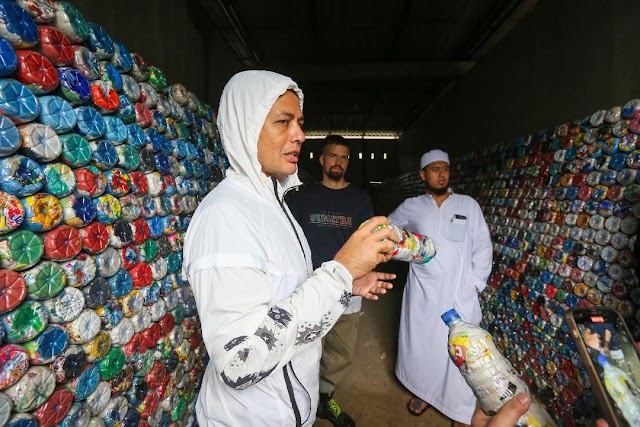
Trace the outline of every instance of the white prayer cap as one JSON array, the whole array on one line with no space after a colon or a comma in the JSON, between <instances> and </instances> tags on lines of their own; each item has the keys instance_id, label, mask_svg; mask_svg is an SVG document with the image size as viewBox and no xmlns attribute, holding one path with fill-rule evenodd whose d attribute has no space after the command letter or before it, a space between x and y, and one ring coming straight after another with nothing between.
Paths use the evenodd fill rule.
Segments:
<instances>
[{"instance_id":1,"label":"white prayer cap","mask_svg":"<svg viewBox=\"0 0 640 427\"><path fill-rule=\"evenodd\" d=\"M422 155L420 162L420 168L421 170L426 166L434 162L439 161L443 161L450 164L448 153L438 149L433 150L429 151Z\"/></svg>"}]
</instances>

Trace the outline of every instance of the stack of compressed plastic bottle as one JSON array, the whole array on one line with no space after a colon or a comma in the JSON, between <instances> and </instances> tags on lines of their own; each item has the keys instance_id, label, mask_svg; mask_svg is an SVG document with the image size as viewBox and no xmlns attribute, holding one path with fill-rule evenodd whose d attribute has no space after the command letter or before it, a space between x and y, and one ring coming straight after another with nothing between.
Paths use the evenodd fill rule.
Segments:
<instances>
[{"instance_id":1,"label":"stack of compressed plastic bottle","mask_svg":"<svg viewBox=\"0 0 640 427\"><path fill-rule=\"evenodd\" d=\"M146 64L140 54L130 53L124 45L112 39L99 24L88 22L70 2L43 0L0 0L0 426L85 426L138 425L159 426L195 424L194 405L207 358L191 288L181 278L183 239L188 223L200 200L224 175L225 158L217 137L213 110L179 83L169 84L159 68Z\"/></svg>"},{"instance_id":2,"label":"stack of compressed plastic bottle","mask_svg":"<svg viewBox=\"0 0 640 427\"><path fill-rule=\"evenodd\" d=\"M564 123L552 128L490 147L452 162L452 187L457 191L474 196L482 204L494 244L494 269L484 296L484 326L494 337L498 346L561 426L579 425L594 416L595 401L586 373L564 322L566 308L600 306L612 307L623 315L636 338L640 338L640 292L634 248L640 226L640 99L633 99L623 105L597 111L585 119Z\"/></svg>"}]
</instances>

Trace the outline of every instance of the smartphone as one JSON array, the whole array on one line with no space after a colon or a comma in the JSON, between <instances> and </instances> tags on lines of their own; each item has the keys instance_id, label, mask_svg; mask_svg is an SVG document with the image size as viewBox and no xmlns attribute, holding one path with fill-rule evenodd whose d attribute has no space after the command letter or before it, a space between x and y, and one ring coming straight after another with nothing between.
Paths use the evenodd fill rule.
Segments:
<instances>
[{"instance_id":1,"label":"smartphone","mask_svg":"<svg viewBox=\"0 0 640 427\"><path fill-rule=\"evenodd\" d=\"M640 426L640 359L636 345L622 316L616 310L601 307L577 308L568 310L565 315L568 326L589 377L593 391L597 396L605 418L610 427L627 427Z\"/></svg>"}]
</instances>

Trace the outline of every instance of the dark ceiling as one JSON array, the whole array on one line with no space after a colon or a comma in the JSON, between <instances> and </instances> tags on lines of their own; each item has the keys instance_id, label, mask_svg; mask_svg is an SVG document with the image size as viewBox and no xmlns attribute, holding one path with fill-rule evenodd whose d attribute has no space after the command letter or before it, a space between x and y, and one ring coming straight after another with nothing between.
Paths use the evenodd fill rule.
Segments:
<instances>
[{"instance_id":1,"label":"dark ceiling","mask_svg":"<svg viewBox=\"0 0 640 427\"><path fill-rule=\"evenodd\" d=\"M466 73L527 14L538 4L539 0L369 0L365 1L331 0L265 1L243 0L200 0L218 31L229 44L240 61L248 68L273 70L290 76L301 86L305 94L305 127L308 134L340 133L354 135L372 136L389 133L398 135L406 129L458 79Z\"/></svg>"}]
</instances>

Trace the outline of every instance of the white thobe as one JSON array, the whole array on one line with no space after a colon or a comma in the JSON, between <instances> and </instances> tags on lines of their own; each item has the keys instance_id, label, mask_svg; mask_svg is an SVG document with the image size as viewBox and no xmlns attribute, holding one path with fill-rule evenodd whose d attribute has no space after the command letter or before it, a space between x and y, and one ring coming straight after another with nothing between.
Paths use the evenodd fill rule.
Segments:
<instances>
[{"instance_id":1,"label":"white thobe","mask_svg":"<svg viewBox=\"0 0 640 427\"><path fill-rule=\"evenodd\" d=\"M426 264L411 264L403 296L396 375L408 390L434 407L446 416L456 421L469 424L475 407L475 397L449 356L447 347L448 328L439 316L448 310L455 307L463 320L477 325L482 317L477 292L484 290L492 265L492 248L489 231L479 205L472 197L452 193L439 208L431 195L423 195L406 200L389 217L390 223L430 237L436 245L436 256Z\"/></svg>"}]
</instances>

